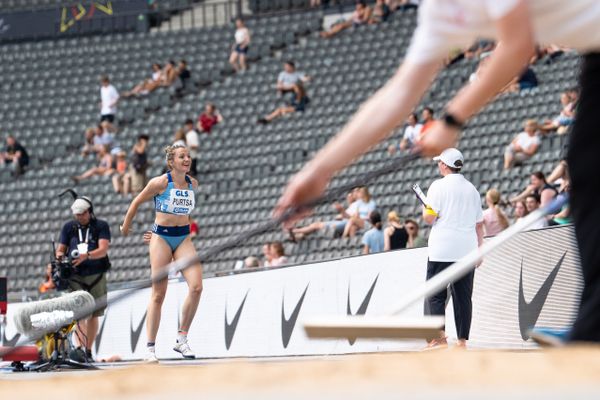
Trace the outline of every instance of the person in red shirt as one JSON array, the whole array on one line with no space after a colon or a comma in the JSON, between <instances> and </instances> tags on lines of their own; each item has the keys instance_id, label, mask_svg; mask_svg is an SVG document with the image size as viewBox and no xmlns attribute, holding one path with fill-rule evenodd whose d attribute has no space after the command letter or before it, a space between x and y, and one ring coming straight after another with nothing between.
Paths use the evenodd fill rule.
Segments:
<instances>
[{"instance_id":1,"label":"person in red shirt","mask_svg":"<svg viewBox=\"0 0 600 400\"><path fill-rule=\"evenodd\" d=\"M203 132L210 133L213 126L223 121L223 118L216 108L213 103L208 102L205 107L205 111L199 116L197 124L197 130Z\"/></svg>"},{"instance_id":2,"label":"person in red shirt","mask_svg":"<svg viewBox=\"0 0 600 400\"><path fill-rule=\"evenodd\" d=\"M436 121L434 118L434 110L430 107L425 107L422 112L421 114L422 122L422 127L419 136L420 139L422 139L426 132L433 126Z\"/></svg>"}]
</instances>

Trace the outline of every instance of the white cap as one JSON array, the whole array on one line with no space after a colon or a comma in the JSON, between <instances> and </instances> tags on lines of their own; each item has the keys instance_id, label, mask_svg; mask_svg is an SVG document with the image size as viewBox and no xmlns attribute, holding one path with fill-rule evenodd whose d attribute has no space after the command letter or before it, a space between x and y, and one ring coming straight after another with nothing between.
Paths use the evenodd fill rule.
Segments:
<instances>
[{"instance_id":1,"label":"white cap","mask_svg":"<svg viewBox=\"0 0 600 400\"><path fill-rule=\"evenodd\" d=\"M77 214L81 214L88 210L91 206L89 202L81 198L77 198L73 203L71 207L71 209L74 215Z\"/></svg>"},{"instance_id":2,"label":"white cap","mask_svg":"<svg viewBox=\"0 0 600 400\"><path fill-rule=\"evenodd\" d=\"M458 169L462 168L464 162L464 158L462 154L458 149L454 148L448 148L442 152L439 156L433 158L434 161L441 161L449 167Z\"/></svg>"}]
</instances>

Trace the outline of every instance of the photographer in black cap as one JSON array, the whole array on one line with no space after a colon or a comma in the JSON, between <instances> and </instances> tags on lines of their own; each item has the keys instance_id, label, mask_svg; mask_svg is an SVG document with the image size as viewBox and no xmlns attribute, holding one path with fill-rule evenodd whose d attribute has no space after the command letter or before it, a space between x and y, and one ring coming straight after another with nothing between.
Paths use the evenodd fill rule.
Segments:
<instances>
[{"instance_id":1,"label":"photographer in black cap","mask_svg":"<svg viewBox=\"0 0 600 400\"><path fill-rule=\"evenodd\" d=\"M90 199L86 197L77 197L71 207L75 219L65 223L61 231L59 242L55 255L58 260L69 260L73 268L72 274L68 277L68 289L72 291L81 290L89 292L96 300L96 305L106 303L107 286L105 272L111 267L107 254L109 249L110 235L109 225L104 221L95 218L93 211L93 206ZM74 360L83 362L92 360L91 349L98 330L98 317L104 315L104 307L97 310L85 320L78 322L76 333L79 346L71 356Z\"/></svg>"}]
</instances>

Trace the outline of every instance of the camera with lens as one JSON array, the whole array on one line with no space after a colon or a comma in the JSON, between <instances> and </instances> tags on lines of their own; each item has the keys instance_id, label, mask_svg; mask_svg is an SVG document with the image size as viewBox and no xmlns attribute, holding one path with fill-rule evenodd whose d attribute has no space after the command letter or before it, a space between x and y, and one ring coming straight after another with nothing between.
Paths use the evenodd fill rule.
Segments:
<instances>
[{"instance_id":1,"label":"camera with lens","mask_svg":"<svg viewBox=\"0 0 600 400\"><path fill-rule=\"evenodd\" d=\"M52 271L51 276L54 283L58 291L65 290L69 288L69 281L75 273L75 268L72 264L71 260L79 257L79 253L77 249L74 249L71 253L69 258L57 259L52 260L51 263Z\"/></svg>"}]
</instances>

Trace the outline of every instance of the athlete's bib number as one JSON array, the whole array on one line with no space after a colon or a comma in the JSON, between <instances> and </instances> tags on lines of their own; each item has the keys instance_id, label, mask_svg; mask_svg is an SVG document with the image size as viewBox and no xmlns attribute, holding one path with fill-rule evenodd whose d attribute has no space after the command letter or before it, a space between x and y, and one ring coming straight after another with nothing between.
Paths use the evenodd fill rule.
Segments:
<instances>
[{"instance_id":1,"label":"athlete's bib number","mask_svg":"<svg viewBox=\"0 0 600 400\"><path fill-rule=\"evenodd\" d=\"M170 194L170 201L166 204L165 211L174 214L189 215L194 208L195 204L195 199L194 192L190 190L176 189L171 189Z\"/></svg>"}]
</instances>

